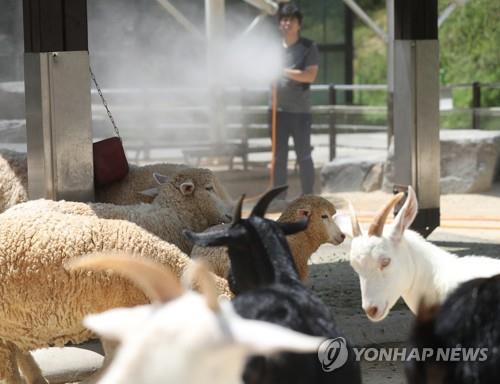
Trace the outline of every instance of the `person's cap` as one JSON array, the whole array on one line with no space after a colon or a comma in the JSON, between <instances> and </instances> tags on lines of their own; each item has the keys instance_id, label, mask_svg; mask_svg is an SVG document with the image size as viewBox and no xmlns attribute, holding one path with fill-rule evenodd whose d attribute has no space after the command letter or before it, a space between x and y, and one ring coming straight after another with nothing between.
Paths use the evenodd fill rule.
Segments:
<instances>
[{"instance_id":1,"label":"person's cap","mask_svg":"<svg viewBox=\"0 0 500 384\"><path fill-rule=\"evenodd\" d=\"M296 4L290 2L288 3L281 4L280 8L278 12L278 19L281 20L282 18L289 17L293 17L297 18L300 24L302 23L303 15L299 8Z\"/></svg>"}]
</instances>

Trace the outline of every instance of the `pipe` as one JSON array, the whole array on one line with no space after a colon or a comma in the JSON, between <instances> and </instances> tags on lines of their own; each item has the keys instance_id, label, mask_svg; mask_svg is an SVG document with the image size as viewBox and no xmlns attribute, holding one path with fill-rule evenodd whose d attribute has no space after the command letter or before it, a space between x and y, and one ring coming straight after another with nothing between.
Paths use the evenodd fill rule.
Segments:
<instances>
[{"instance_id":1,"label":"pipe","mask_svg":"<svg viewBox=\"0 0 500 384\"><path fill-rule=\"evenodd\" d=\"M354 0L343 0L346 5L369 27L385 42L388 43L388 37L386 33L364 12L362 8L358 6Z\"/></svg>"},{"instance_id":2,"label":"pipe","mask_svg":"<svg viewBox=\"0 0 500 384\"><path fill-rule=\"evenodd\" d=\"M246 35L250 32L263 20L267 17L267 14L265 13L261 13L261 14L254 18L254 19L246 29L242 32L241 36L245 36Z\"/></svg>"},{"instance_id":3,"label":"pipe","mask_svg":"<svg viewBox=\"0 0 500 384\"><path fill-rule=\"evenodd\" d=\"M279 7L278 5L275 1L267 0L244 0L244 1L269 15L275 15L277 12Z\"/></svg>"},{"instance_id":4,"label":"pipe","mask_svg":"<svg viewBox=\"0 0 500 384\"><path fill-rule=\"evenodd\" d=\"M172 17L181 25L187 30L192 33L199 38L204 39L204 35L180 12L175 6L171 4L169 0L156 0L160 5L165 8L166 11L169 12Z\"/></svg>"},{"instance_id":5,"label":"pipe","mask_svg":"<svg viewBox=\"0 0 500 384\"><path fill-rule=\"evenodd\" d=\"M272 112L271 119L272 141L272 151L271 168L270 185L271 189L274 185L275 162L276 154L276 148L277 144L276 142L277 120L277 86L275 82L272 86Z\"/></svg>"}]
</instances>

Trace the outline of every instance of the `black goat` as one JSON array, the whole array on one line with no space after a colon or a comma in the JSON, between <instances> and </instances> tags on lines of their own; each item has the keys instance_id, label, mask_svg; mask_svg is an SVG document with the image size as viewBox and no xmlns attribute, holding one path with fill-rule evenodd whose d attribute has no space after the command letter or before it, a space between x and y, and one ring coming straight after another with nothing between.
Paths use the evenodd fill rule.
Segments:
<instances>
[{"instance_id":1,"label":"black goat","mask_svg":"<svg viewBox=\"0 0 500 384\"><path fill-rule=\"evenodd\" d=\"M271 200L287 187L281 187L270 191L260 199L247 219L241 219L242 196L233 217L233 222L228 228L216 232L197 234L186 232L187 236L199 246L217 246L226 245L231 262L230 283L236 295L232 305L242 317L262 320L281 325L302 333L334 339L341 336L328 309L319 298L301 283L285 236L304 230L307 226L307 219L293 223L280 223L263 218ZM285 353L269 358L258 356L251 358L247 365L243 377L245 384L342 383L355 384L361 382L360 370L350 346L346 344L347 352L347 361L343 366L330 372L325 372L316 354L299 354Z\"/></svg>"},{"instance_id":2,"label":"black goat","mask_svg":"<svg viewBox=\"0 0 500 384\"><path fill-rule=\"evenodd\" d=\"M412 359L406 363L406 372L409 384L477 384L500 383L500 274L489 278L479 278L468 281L460 285L444 302L440 307L429 308L421 305L417 317L410 339L410 347L422 351L428 347L433 354L424 360L419 361ZM455 358L450 358L455 351Z\"/></svg>"}]
</instances>

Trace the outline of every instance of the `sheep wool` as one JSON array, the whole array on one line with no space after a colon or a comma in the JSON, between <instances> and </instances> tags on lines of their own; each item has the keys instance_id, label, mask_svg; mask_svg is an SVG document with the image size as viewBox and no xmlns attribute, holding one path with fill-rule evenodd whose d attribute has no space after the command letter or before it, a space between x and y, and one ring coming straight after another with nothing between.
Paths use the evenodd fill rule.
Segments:
<instances>
[{"instance_id":1,"label":"sheep wool","mask_svg":"<svg viewBox=\"0 0 500 384\"><path fill-rule=\"evenodd\" d=\"M157 163L141 166L130 165L128 175L122 180L113 184L96 188L96 201L121 205L128 205L142 203L151 203L152 197L138 193L138 192L155 186L152 174L157 173L168 176L175 174L179 171L192 168L182 164ZM27 174L27 154L10 150L0 149L0 213L16 204L27 201L28 197L27 192L28 187ZM223 201L230 201L229 195L218 179L208 170L204 170L211 173L212 181L215 192Z\"/></svg>"},{"instance_id":2,"label":"sheep wool","mask_svg":"<svg viewBox=\"0 0 500 384\"><path fill-rule=\"evenodd\" d=\"M211 226L223 222L229 221L232 209L232 205L218 196L213 187L213 175L210 170L191 168L186 168L171 176L155 175L159 183L156 188L150 189L148 193L154 196L151 204L120 205L101 203L87 203L60 201L40 200L31 201L9 208L17 212L24 211L48 211L89 216L95 216L106 219L121 219L133 222L164 240L176 245L184 252L191 252L192 245L182 234L183 229L202 231Z\"/></svg>"},{"instance_id":3,"label":"sheep wool","mask_svg":"<svg viewBox=\"0 0 500 384\"><path fill-rule=\"evenodd\" d=\"M81 271L68 273L63 266L70 259L98 251L121 250L145 257L168 266L179 278L191 260L175 246L164 241L135 224L124 220L103 219L93 216L21 209L7 211L0 215L0 280L0 356L0 382L21 383L15 357L34 349L52 346L61 346L69 342L80 343L92 337L92 333L83 327L82 320L85 315L100 312L117 307L127 307L148 303L144 294L129 282L110 273ZM230 295L226 281L217 277L218 292Z\"/></svg>"},{"instance_id":4,"label":"sheep wool","mask_svg":"<svg viewBox=\"0 0 500 384\"><path fill-rule=\"evenodd\" d=\"M12 206L25 201L28 199L27 190L27 163L26 154L4 149L0 149L0 213Z\"/></svg>"}]
</instances>

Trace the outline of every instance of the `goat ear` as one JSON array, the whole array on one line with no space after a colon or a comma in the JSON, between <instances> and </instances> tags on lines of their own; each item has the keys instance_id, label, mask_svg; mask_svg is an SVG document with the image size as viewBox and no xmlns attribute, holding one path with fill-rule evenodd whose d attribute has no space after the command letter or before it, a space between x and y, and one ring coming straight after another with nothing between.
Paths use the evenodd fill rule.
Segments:
<instances>
[{"instance_id":1,"label":"goat ear","mask_svg":"<svg viewBox=\"0 0 500 384\"><path fill-rule=\"evenodd\" d=\"M158 195L159 191L159 189L155 187L153 188L148 189L141 191L138 192L138 193L145 196L154 198L155 197Z\"/></svg>"},{"instance_id":2,"label":"goat ear","mask_svg":"<svg viewBox=\"0 0 500 384\"><path fill-rule=\"evenodd\" d=\"M352 224L351 217L350 215L345 213L338 212L333 215L332 219L337 226L343 234L350 237L354 237Z\"/></svg>"},{"instance_id":3,"label":"goat ear","mask_svg":"<svg viewBox=\"0 0 500 384\"><path fill-rule=\"evenodd\" d=\"M233 232L236 230L232 229L225 228L223 229L200 233L196 233L189 230L184 230L183 232L184 236L190 240L193 243L199 246L205 246L203 247L212 246L221 246L226 245L230 242L231 236L230 231Z\"/></svg>"},{"instance_id":4,"label":"goat ear","mask_svg":"<svg viewBox=\"0 0 500 384\"><path fill-rule=\"evenodd\" d=\"M418 203L416 195L412 187L409 185L406 200L403 206L398 213L394 221L393 227L390 236L394 241L399 241L402 237L404 232L413 222L418 212Z\"/></svg>"},{"instance_id":5,"label":"goat ear","mask_svg":"<svg viewBox=\"0 0 500 384\"><path fill-rule=\"evenodd\" d=\"M156 182L156 183L160 185L165 184L169 182L169 177L155 172L153 174L153 178Z\"/></svg>"},{"instance_id":6,"label":"goat ear","mask_svg":"<svg viewBox=\"0 0 500 384\"><path fill-rule=\"evenodd\" d=\"M118 308L109 310L99 314L88 315L84 318L83 323L85 326L102 337L115 341L122 341L127 334L133 334L135 330L143 328L149 318L155 309L153 305L146 305L130 308Z\"/></svg>"},{"instance_id":7,"label":"goat ear","mask_svg":"<svg viewBox=\"0 0 500 384\"><path fill-rule=\"evenodd\" d=\"M288 223L284 222L279 222L278 225L281 228L285 235L292 235L296 233L300 232L306 229L309 223L309 217L306 217L296 222L292 222Z\"/></svg>"},{"instance_id":8,"label":"goat ear","mask_svg":"<svg viewBox=\"0 0 500 384\"><path fill-rule=\"evenodd\" d=\"M186 196L189 195L193 194L195 187L194 183L190 180L185 180L180 186L180 190L182 194Z\"/></svg>"},{"instance_id":9,"label":"goat ear","mask_svg":"<svg viewBox=\"0 0 500 384\"><path fill-rule=\"evenodd\" d=\"M281 351L286 351L300 353L307 353L316 352L321 344L324 340L324 338L306 335L277 325L262 321L234 318L231 324L231 330L237 342L247 347L251 352L259 354L269 354Z\"/></svg>"}]
</instances>

